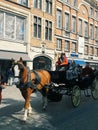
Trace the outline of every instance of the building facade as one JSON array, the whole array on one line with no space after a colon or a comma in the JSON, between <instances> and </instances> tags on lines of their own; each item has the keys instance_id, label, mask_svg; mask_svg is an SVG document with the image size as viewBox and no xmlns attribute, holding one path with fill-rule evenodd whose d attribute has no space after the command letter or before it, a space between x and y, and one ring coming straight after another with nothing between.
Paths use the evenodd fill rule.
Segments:
<instances>
[{"instance_id":1,"label":"building facade","mask_svg":"<svg viewBox=\"0 0 98 130\"><path fill-rule=\"evenodd\" d=\"M10 62L10 59L13 58L18 59L19 57L23 57L23 61L27 61L28 66L32 69L43 69L54 70L55 68L55 63L57 59L61 52L65 52L67 56L69 59L73 58L79 61L79 63L83 61L90 62L92 66L93 65L95 66L98 62L98 2L95 0L1 0L0 3L0 61L2 64ZM0 68L2 69L3 64Z\"/></svg>"},{"instance_id":2,"label":"building facade","mask_svg":"<svg viewBox=\"0 0 98 130\"><path fill-rule=\"evenodd\" d=\"M11 58L19 60L19 57L24 57L22 58L26 61L31 59L28 56L28 47L29 49L30 40L29 35L30 37L30 8L25 7L20 5L13 2L10 2L6 0L1 0L0 3L0 73L4 73L2 74L6 75L11 63ZM28 42L29 44L27 44Z\"/></svg>"},{"instance_id":3,"label":"building facade","mask_svg":"<svg viewBox=\"0 0 98 130\"><path fill-rule=\"evenodd\" d=\"M74 59L78 59L79 61L84 60L87 62L90 62L92 65L97 63L98 65L98 4L96 1L90 0L64 0L66 1L61 0L57 0L56 5L56 21L57 21L55 25L56 33L55 32L56 53L58 56L61 51L66 52L66 53L69 58L74 57Z\"/></svg>"}]
</instances>

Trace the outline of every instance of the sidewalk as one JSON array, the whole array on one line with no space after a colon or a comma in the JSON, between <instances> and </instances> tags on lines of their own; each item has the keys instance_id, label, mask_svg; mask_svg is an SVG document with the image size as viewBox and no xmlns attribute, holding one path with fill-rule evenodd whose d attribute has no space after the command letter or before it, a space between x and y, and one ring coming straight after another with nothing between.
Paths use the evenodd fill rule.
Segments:
<instances>
[{"instance_id":1,"label":"sidewalk","mask_svg":"<svg viewBox=\"0 0 98 130\"><path fill-rule=\"evenodd\" d=\"M0 108L2 108L9 105L10 104L15 104L17 102L24 102L24 98L23 98L19 89L14 85L10 86L8 86L4 89L2 91L2 102L0 106ZM36 97L36 94L32 94L31 96Z\"/></svg>"}]
</instances>

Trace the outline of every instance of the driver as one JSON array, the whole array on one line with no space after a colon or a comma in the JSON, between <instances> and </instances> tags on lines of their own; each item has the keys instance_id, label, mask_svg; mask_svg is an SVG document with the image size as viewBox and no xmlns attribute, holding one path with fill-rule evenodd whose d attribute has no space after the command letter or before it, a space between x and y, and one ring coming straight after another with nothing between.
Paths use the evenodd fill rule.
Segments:
<instances>
[{"instance_id":1,"label":"driver","mask_svg":"<svg viewBox=\"0 0 98 130\"><path fill-rule=\"evenodd\" d=\"M68 65L68 58L67 58L65 53L61 53L60 60L61 62L60 67L60 71L66 70Z\"/></svg>"}]
</instances>

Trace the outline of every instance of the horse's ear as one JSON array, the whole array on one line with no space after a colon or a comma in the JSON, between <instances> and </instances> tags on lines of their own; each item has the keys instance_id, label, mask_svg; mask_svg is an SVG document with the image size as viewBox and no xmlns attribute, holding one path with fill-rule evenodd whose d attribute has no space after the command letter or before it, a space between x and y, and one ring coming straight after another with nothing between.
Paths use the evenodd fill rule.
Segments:
<instances>
[{"instance_id":1,"label":"horse's ear","mask_svg":"<svg viewBox=\"0 0 98 130\"><path fill-rule=\"evenodd\" d=\"M19 61L22 62L23 62L23 60L21 56Z\"/></svg>"}]
</instances>

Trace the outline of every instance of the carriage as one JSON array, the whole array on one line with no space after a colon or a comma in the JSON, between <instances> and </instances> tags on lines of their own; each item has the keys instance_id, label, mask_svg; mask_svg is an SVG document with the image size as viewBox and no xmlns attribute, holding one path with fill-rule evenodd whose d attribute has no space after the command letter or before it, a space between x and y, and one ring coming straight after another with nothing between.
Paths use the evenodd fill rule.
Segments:
<instances>
[{"instance_id":1,"label":"carriage","mask_svg":"<svg viewBox=\"0 0 98 130\"><path fill-rule=\"evenodd\" d=\"M71 96L71 100L74 107L76 107L80 104L81 96L81 91L83 91L85 96L89 96L92 95L93 99L97 99L98 97L98 81L97 76L98 72L97 71L92 75L87 75L84 77L79 77L79 75L75 77L68 79L65 71L52 71L48 72L51 74L51 82L52 80L50 87L49 86L48 100L51 101L56 102L61 101L61 100L64 94L65 95Z\"/></svg>"},{"instance_id":2,"label":"carriage","mask_svg":"<svg viewBox=\"0 0 98 130\"><path fill-rule=\"evenodd\" d=\"M26 121L28 114L32 113L32 109L30 101L30 95L37 90L42 94L42 109L45 110L46 110L48 102L47 101L48 98L48 101L56 101L54 102L61 101L64 94L65 95L71 96L71 100L74 107L77 107L80 103L81 91L83 90L86 96L88 96L88 90L90 90L93 98L96 99L98 98L98 77L98 71L95 71L92 75L88 75L84 77L82 77L80 76L81 72L79 69L79 67L75 67L74 69L69 69L65 71L56 71L38 70L28 70L26 66L23 63L23 61L21 57L20 60L15 62L13 59L12 64L12 68L16 66L17 64L19 71L19 75L17 75L19 82L18 80L15 84L17 88L19 88L22 95L25 100L24 107L24 113L23 120Z\"/></svg>"}]
</instances>

